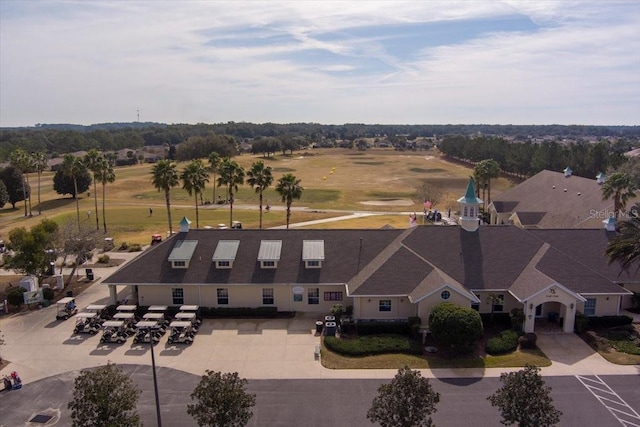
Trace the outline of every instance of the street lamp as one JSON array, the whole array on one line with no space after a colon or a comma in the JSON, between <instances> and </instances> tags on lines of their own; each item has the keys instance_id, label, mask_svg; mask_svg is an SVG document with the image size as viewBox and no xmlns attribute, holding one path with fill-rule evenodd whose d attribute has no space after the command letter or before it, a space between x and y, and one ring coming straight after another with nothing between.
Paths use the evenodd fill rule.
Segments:
<instances>
[{"instance_id":1,"label":"street lamp","mask_svg":"<svg viewBox=\"0 0 640 427\"><path fill-rule=\"evenodd\" d=\"M155 360L154 351L153 332L159 329L157 325L151 327L147 327L146 330L149 336L149 340L151 356L153 377L154 389L155 400L157 421L157 426L162 427L161 414L160 409L158 389L157 381Z\"/></svg>"}]
</instances>

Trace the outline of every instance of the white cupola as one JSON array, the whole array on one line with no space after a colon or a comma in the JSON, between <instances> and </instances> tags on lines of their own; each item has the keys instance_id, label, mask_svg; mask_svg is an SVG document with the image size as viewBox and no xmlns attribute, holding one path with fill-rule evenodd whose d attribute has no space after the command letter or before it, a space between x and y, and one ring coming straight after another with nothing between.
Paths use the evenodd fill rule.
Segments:
<instances>
[{"instance_id":1,"label":"white cupola","mask_svg":"<svg viewBox=\"0 0 640 427\"><path fill-rule=\"evenodd\" d=\"M187 216L183 217L179 224L181 233L186 232L188 232L190 228L190 223L192 222L185 217Z\"/></svg>"},{"instance_id":2,"label":"white cupola","mask_svg":"<svg viewBox=\"0 0 640 427\"><path fill-rule=\"evenodd\" d=\"M571 177L573 170L568 166L563 170L565 177Z\"/></svg>"},{"instance_id":3,"label":"white cupola","mask_svg":"<svg viewBox=\"0 0 640 427\"><path fill-rule=\"evenodd\" d=\"M479 205L484 202L476 196L476 193L473 178L470 178L468 184L465 195L457 200L460 206L460 214L461 212L459 223L464 230L473 232L477 230L479 226Z\"/></svg>"},{"instance_id":4,"label":"white cupola","mask_svg":"<svg viewBox=\"0 0 640 427\"><path fill-rule=\"evenodd\" d=\"M606 178L607 178L605 173L601 172L599 172L596 176L597 183L600 185L601 185L605 182Z\"/></svg>"}]
</instances>

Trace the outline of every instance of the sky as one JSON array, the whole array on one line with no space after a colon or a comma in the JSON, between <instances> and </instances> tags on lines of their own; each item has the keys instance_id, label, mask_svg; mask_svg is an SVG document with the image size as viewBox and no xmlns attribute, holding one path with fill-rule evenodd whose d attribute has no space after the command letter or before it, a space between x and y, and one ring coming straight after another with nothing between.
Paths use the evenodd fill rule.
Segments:
<instances>
[{"instance_id":1,"label":"sky","mask_svg":"<svg viewBox=\"0 0 640 427\"><path fill-rule=\"evenodd\" d=\"M0 0L0 127L32 126L38 123L93 124L111 122L212 123L229 122L412 124L533 124L640 125L640 1L505 0L389 1L129 1Z\"/></svg>"}]
</instances>

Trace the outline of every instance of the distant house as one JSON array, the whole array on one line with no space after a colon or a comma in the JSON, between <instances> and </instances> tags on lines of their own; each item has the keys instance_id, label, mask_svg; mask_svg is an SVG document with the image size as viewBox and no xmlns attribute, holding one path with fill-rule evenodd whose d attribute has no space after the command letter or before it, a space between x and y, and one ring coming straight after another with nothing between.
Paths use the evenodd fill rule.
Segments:
<instances>
[{"instance_id":1,"label":"distant house","mask_svg":"<svg viewBox=\"0 0 640 427\"><path fill-rule=\"evenodd\" d=\"M538 228L542 229L557 228L602 228L602 222L614 214L613 203L611 199L603 200L601 186L606 176L601 173L594 179L590 179L572 175L572 171L568 167L563 173L544 170L518 185L494 198L487 207L491 225L512 224L522 228Z\"/></svg>"},{"instance_id":2,"label":"distant house","mask_svg":"<svg viewBox=\"0 0 640 427\"><path fill-rule=\"evenodd\" d=\"M535 331L537 318L559 318L564 331L573 331L576 312L580 311L588 315L617 315L631 292L622 285L632 288L639 285L640 273L620 274L620 267L607 265L603 255L607 242L615 234L602 229L528 230L510 225L498 226L480 226L477 216L480 201L475 195L471 181L466 195L459 199L461 213L460 227L423 226L400 230L388 229L366 230L227 230L189 229L189 221L182 221L180 232L150 249L104 281L114 304L118 287L135 286L140 305L171 305L194 304L211 307L276 307L280 311L328 313L333 305L353 306L355 319L391 320L419 316L426 327L433 306L446 301L484 312L506 313L515 308L523 309L526 318L525 331Z\"/></svg>"}]
</instances>

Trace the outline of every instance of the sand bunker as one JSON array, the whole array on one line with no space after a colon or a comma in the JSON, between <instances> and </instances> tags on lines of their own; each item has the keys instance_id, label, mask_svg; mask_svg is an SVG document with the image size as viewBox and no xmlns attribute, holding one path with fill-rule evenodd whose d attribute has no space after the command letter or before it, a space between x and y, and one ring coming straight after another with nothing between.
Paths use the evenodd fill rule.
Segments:
<instances>
[{"instance_id":1,"label":"sand bunker","mask_svg":"<svg viewBox=\"0 0 640 427\"><path fill-rule=\"evenodd\" d=\"M413 201L406 199L387 199L383 200L379 200L365 201L360 202L360 204L374 206L411 206L414 204Z\"/></svg>"}]
</instances>

